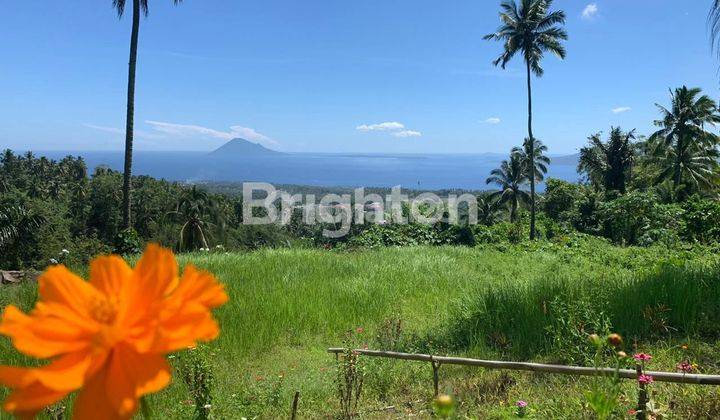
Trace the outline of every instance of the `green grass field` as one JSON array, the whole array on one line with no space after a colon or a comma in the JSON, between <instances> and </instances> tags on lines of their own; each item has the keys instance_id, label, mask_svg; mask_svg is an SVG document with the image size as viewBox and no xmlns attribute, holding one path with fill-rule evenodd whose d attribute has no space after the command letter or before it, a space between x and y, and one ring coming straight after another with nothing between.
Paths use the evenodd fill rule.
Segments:
<instances>
[{"instance_id":1,"label":"green grass field","mask_svg":"<svg viewBox=\"0 0 720 420\"><path fill-rule=\"evenodd\" d=\"M348 340L353 344L450 355L587 364L590 357L586 337L589 332L620 331L626 338L628 354L634 347L653 353L652 370L672 370L681 358L697 362L703 372L720 373L717 345L720 321L720 257L707 250L670 251L662 248L617 248L597 240L479 248L448 247L391 248L343 253L318 250L267 250L246 254L191 254L179 256L181 264L191 263L216 274L227 286L231 301L217 312L223 333L217 341L196 350L210 364L214 377L211 414L215 418L287 418L295 390L301 391L300 418L332 418L338 414L335 359L325 351ZM535 374L494 372L446 366L441 369L441 389L456 396L460 415L472 418L512 418L514 401L522 398L530 403L530 418L588 418L583 395L592 380ZM429 417L432 397L432 372L429 365L400 361L368 360L363 363L366 375L359 412L367 418L403 417L412 414ZM720 397L712 387L653 384L652 394L670 418L720 416ZM185 384L177 376L171 387L150 399L159 418L191 418L194 408ZM13 303L30 309L35 297L33 285L3 288L1 304ZM24 362L4 339L0 348L0 362L15 364ZM633 383L627 383L625 413L633 404Z\"/></svg>"}]
</instances>

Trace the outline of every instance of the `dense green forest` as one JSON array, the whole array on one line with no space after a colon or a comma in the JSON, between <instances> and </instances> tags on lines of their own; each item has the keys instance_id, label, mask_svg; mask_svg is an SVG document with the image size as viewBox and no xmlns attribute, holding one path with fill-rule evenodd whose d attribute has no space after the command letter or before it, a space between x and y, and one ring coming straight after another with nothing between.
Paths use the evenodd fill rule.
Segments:
<instances>
[{"instance_id":1,"label":"dense green forest","mask_svg":"<svg viewBox=\"0 0 720 420\"><path fill-rule=\"evenodd\" d=\"M112 252L127 254L138 252L146 242L157 242L181 251L204 250L211 252L231 250L250 250L265 247L308 247L347 248L412 245L474 244L492 242L519 242L527 239L530 225L531 171L536 182L545 182L545 192L537 195L537 234L540 239L560 241L570 236L585 234L599 236L620 245L647 245L682 246L699 243L710 244L720 241L720 211L718 171L718 137L707 129L720 121L717 104L698 90L684 87L673 90L668 107L659 106L658 130L645 137L618 127L590 136L580 152L578 170L584 180L576 184L543 177L552 161L546 156L547 148L538 140L512 149L509 157L486 180L498 189L478 193L478 225L450 225L445 219L433 224L354 224L348 235L333 240L322 236L323 225L306 225L296 213L288 225L242 225L242 194L233 184L188 185L142 176L132 177L132 229L122 229L122 174L101 166L90 172L82 158L69 156L57 162L28 153L19 156L7 149L0 158L0 268L41 268L54 263L84 263L94 255ZM294 192L343 192L338 189L296 186L287 188Z\"/></svg>"}]
</instances>

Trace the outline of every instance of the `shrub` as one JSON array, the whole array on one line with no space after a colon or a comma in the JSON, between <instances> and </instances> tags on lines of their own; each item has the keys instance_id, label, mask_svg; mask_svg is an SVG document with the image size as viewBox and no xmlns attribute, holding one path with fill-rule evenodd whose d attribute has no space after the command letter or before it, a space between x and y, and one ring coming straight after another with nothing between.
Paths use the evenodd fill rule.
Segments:
<instances>
[{"instance_id":1,"label":"shrub","mask_svg":"<svg viewBox=\"0 0 720 420\"><path fill-rule=\"evenodd\" d=\"M604 235L616 243L627 245L637 244L648 245L658 242L669 243L676 243L679 239L679 234L683 229L682 217L683 211L680 206L673 204L660 204L656 194L634 191L607 202L601 204L598 213L603 226Z\"/></svg>"},{"instance_id":2,"label":"shrub","mask_svg":"<svg viewBox=\"0 0 720 420\"><path fill-rule=\"evenodd\" d=\"M114 243L114 253L121 255L131 255L140 253L142 250L142 241L137 232L134 229L130 228L119 232L115 238Z\"/></svg>"},{"instance_id":3,"label":"shrub","mask_svg":"<svg viewBox=\"0 0 720 420\"><path fill-rule=\"evenodd\" d=\"M347 246L352 247L362 247L373 248L387 246L431 245L442 243L442 239L440 234L433 225L414 224L387 224L383 225L373 224L356 236L350 238L347 242Z\"/></svg>"},{"instance_id":4,"label":"shrub","mask_svg":"<svg viewBox=\"0 0 720 420\"><path fill-rule=\"evenodd\" d=\"M239 225L236 229L232 229L229 234L228 241L229 248L248 250L254 250L262 248L279 248L288 246L289 242L289 238L282 228L276 225Z\"/></svg>"},{"instance_id":5,"label":"shrub","mask_svg":"<svg viewBox=\"0 0 720 420\"><path fill-rule=\"evenodd\" d=\"M543 208L546 215L551 219L557 222L569 221L572 217L572 214L575 210L582 195L582 186L557 179L551 178L546 181L546 189L543 202L544 202Z\"/></svg>"},{"instance_id":6,"label":"shrub","mask_svg":"<svg viewBox=\"0 0 720 420\"><path fill-rule=\"evenodd\" d=\"M692 241L711 242L715 242L720 241L720 201L712 199L705 199L695 196L683 204L684 213L683 215L684 227L683 234L684 238Z\"/></svg>"}]
</instances>

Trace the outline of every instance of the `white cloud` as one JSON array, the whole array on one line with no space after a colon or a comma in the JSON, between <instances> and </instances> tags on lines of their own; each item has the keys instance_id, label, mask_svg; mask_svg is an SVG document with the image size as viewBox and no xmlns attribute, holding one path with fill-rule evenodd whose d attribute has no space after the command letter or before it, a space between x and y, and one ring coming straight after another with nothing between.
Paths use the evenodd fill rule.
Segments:
<instances>
[{"instance_id":1,"label":"white cloud","mask_svg":"<svg viewBox=\"0 0 720 420\"><path fill-rule=\"evenodd\" d=\"M389 132L394 137L398 138L421 137L422 133L415 130L406 129L405 125L399 122L382 122L384 123L372 124L363 124L356 127L356 130L362 132Z\"/></svg>"},{"instance_id":2,"label":"white cloud","mask_svg":"<svg viewBox=\"0 0 720 420\"><path fill-rule=\"evenodd\" d=\"M598 7L596 3L589 3L583 10L581 15L583 19L590 20L594 18L598 12Z\"/></svg>"},{"instance_id":3,"label":"white cloud","mask_svg":"<svg viewBox=\"0 0 720 420\"><path fill-rule=\"evenodd\" d=\"M114 127L109 127L96 125L87 123L83 123L82 125L88 128L91 128L96 130L103 131L115 134L124 134L125 132L124 130Z\"/></svg>"},{"instance_id":4,"label":"white cloud","mask_svg":"<svg viewBox=\"0 0 720 420\"><path fill-rule=\"evenodd\" d=\"M617 114L623 113L631 110L631 108L630 107L622 106L623 107L618 107L611 109L612 113Z\"/></svg>"},{"instance_id":5,"label":"white cloud","mask_svg":"<svg viewBox=\"0 0 720 420\"><path fill-rule=\"evenodd\" d=\"M109 133L119 135L124 137L125 133L125 130L120 128L115 127L103 126L87 123L81 124L85 127ZM165 138L165 136L160 134L152 133L140 130L134 130L134 137L139 138L151 140L160 139Z\"/></svg>"},{"instance_id":6,"label":"white cloud","mask_svg":"<svg viewBox=\"0 0 720 420\"><path fill-rule=\"evenodd\" d=\"M135 137L152 140L161 139L176 139L180 138L191 139L205 139L209 138L213 139L230 140L239 138L267 145L278 145L278 142L262 134L251 128L236 125L230 127L229 131L222 131L200 126L180 124L148 120L144 122L148 124L153 131L149 132L140 130L135 130ZM84 123L83 126L104 132L121 135L125 135L125 130L120 128Z\"/></svg>"},{"instance_id":7,"label":"white cloud","mask_svg":"<svg viewBox=\"0 0 720 420\"><path fill-rule=\"evenodd\" d=\"M240 126L239 125L231 126L229 131L222 131L196 125L179 124L149 120L145 122L154 130L168 135L174 137L200 137L215 138L225 140L231 140L237 138L242 138L246 140L273 145L277 145L277 142L251 128Z\"/></svg>"},{"instance_id":8,"label":"white cloud","mask_svg":"<svg viewBox=\"0 0 720 420\"><path fill-rule=\"evenodd\" d=\"M501 121L502 120L498 117L491 117L484 120L484 123L491 124L496 125L494 124L499 124Z\"/></svg>"},{"instance_id":9,"label":"white cloud","mask_svg":"<svg viewBox=\"0 0 720 420\"><path fill-rule=\"evenodd\" d=\"M369 125L365 124L356 127L356 130L364 132L377 131L388 131L401 130L405 128L404 124L397 122L384 122L382 123Z\"/></svg>"},{"instance_id":10,"label":"white cloud","mask_svg":"<svg viewBox=\"0 0 720 420\"><path fill-rule=\"evenodd\" d=\"M422 137L422 133L418 131L410 130L404 130L400 131L392 132L392 136L400 138L418 137Z\"/></svg>"}]
</instances>

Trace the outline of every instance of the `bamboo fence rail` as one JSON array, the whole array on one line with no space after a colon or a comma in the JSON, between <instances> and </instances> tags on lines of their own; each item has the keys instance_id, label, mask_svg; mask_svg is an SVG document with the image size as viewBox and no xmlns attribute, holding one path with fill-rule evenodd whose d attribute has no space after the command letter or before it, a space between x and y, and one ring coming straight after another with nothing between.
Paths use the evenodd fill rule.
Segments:
<instances>
[{"instance_id":1,"label":"bamboo fence rail","mask_svg":"<svg viewBox=\"0 0 720 420\"><path fill-rule=\"evenodd\" d=\"M497 369L538 372L579 376L614 375L615 369L611 368L603 368L557 365L523 362L485 360L457 357L438 356L425 354L417 354L388 351L363 349L355 349L357 353L366 356L425 362L432 363L434 372L437 376L437 369L441 364L454 365L475 366L490 369ZM696 374L669 372L646 371L645 374L653 376L655 381L662 382L708 385L720 385L720 375ZM637 370L621 369L617 372L619 377L625 379L638 379L638 374ZM347 350L343 348L331 348L327 351L337 355Z\"/></svg>"}]
</instances>

